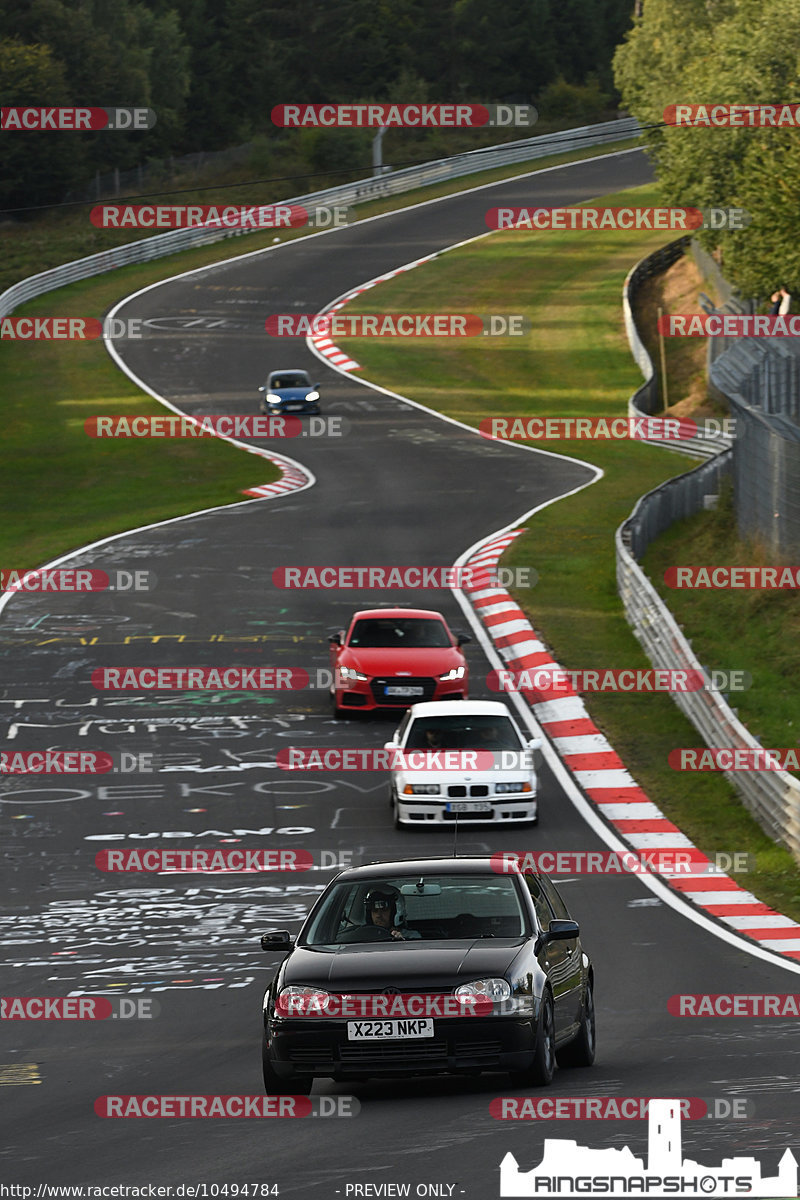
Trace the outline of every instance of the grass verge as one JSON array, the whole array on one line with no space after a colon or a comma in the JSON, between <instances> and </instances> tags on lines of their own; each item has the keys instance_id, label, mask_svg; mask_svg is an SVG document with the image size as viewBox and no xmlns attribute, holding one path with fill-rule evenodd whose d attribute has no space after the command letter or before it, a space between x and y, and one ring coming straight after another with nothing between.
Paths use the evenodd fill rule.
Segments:
<instances>
[{"instance_id":1,"label":"grass verge","mask_svg":"<svg viewBox=\"0 0 800 1200\"><path fill-rule=\"evenodd\" d=\"M628 350L621 313L621 287L629 266L664 242L663 234L611 232L589 239L585 233L500 232L443 255L368 292L347 312L519 312L531 319L531 333L522 338L484 339L473 345L342 338L339 344L363 366L365 377L474 426L487 416L619 416L641 379ZM559 663L572 668L644 667L650 664L626 623L616 589L614 533L643 493L687 469L688 461L670 452L632 442L561 442L549 448L593 462L606 472L597 484L542 511L530 520L530 533L516 540L503 561L509 566L534 566L540 577L534 593L515 595ZM675 773L666 764L670 749L699 744L699 735L667 695L590 694L584 697L588 709L652 800L706 853L740 851L755 854L757 869L739 880L765 902L800 920L800 875L790 854L772 843L741 804L722 775ZM656 188L647 187L600 199L603 205L659 203ZM719 662L711 652L703 659L713 666L736 665L720 649Z\"/></svg>"},{"instance_id":2,"label":"grass verge","mask_svg":"<svg viewBox=\"0 0 800 1200\"><path fill-rule=\"evenodd\" d=\"M272 464L217 441L90 440L83 432L83 421L92 415L121 413L160 414L164 408L140 392L114 365L100 342L37 342L34 353L30 343L6 341L0 363L0 404L4 425L4 449L9 467L0 478L0 506L14 518L0 526L0 566L27 570L65 552L127 528L242 499L240 489L274 481L280 474ZM232 238L71 285L20 306L14 315L102 316L118 299L144 286L189 270L272 245L276 234L271 230ZM133 240L130 231L97 230L88 222L89 204L78 209L48 214L37 221L0 229L0 288L64 262ZM359 219L492 181L637 145L634 139L485 172L357 207ZM221 198L227 203L265 202L260 188L226 189ZM176 203L208 203L207 189L175 194ZM301 229L280 233L282 241L306 235ZM275 447L291 455L292 443ZM293 190L289 185L274 200Z\"/></svg>"}]
</instances>

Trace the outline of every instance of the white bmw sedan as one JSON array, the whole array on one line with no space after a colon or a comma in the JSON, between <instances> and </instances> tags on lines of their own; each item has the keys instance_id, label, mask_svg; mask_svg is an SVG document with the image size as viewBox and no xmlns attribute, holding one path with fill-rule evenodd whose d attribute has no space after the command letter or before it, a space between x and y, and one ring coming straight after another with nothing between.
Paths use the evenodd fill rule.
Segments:
<instances>
[{"instance_id":1,"label":"white bmw sedan","mask_svg":"<svg viewBox=\"0 0 800 1200\"><path fill-rule=\"evenodd\" d=\"M395 826L426 823L538 822L537 779L533 753L541 747L541 740L526 738L502 701L463 701L415 703L409 710L385 749L400 752L396 758L403 761L391 774L390 797Z\"/></svg>"}]
</instances>

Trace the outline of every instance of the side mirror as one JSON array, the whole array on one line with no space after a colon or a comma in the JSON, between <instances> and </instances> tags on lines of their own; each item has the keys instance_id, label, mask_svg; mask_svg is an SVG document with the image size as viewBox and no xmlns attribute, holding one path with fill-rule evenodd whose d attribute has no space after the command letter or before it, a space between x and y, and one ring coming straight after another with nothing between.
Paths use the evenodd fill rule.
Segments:
<instances>
[{"instance_id":1,"label":"side mirror","mask_svg":"<svg viewBox=\"0 0 800 1200\"><path fill-rule=\"evenodd\" d=\"M389 741L384 743L384 749L388 751L392 751L398 749L398 743L394 741Z\"/></svg>"},{"instance_id":2,"label":"side mirror","mask_svg":"<svg viewBox=\"0 0 800 1200\"><path fill-rule=\"evenodd\" d=\"M529 749L533 751L540 750L543 744L542 738L530 738L526 743Z\"/></svg>"},{"instance_id":3,"label":"side mirror","mask_svg":"<svg viewBox=\"0 0 800 1200\"><path fill-rule=\"evenodd\" d=\"M311 386L314 390L318 390L322 387L320 383L315 383Z\"/></svg>"},{"instance_id":4,"label":"side mirror","mask_svg":"<svg viewBox=\"0 0 800 1200\"><path fill-rule=\"evenodd\" d=\"M259 386L257 390L262 393L266 391L266 387L264 385L260 386Z\"/></svg>"},{"instance_id":5,"label":"side mirror","mask_svg":"<svg viewBox=\"0 0 800 1200\"><path fill-rule=\"evenodd\" d=\"M579 935L579 926L577 922L571 920L555 919L550 922L547 932L546 930L543 935L544 942L549 942L561 940L571 940L576 939Z\"/></svg>"},{"instance_id":6,"label":"side mirror","mask_svg":"<svg viewBox=\"0 0 800 1200\"><path fill-rule=\"evenodd\" d=\"M342 645L342 631L335 631L328 635L328 639L329 643L337 645Z\"/></svg>"},{"instance_id":7,"label":"side mirror","mask_svg":"<svg viewBox=\"0 0 800 1200\"><path fill-rule=\"evenodd\" d=\"M458 646L471 642L473 639L471 635L463 633L458 633L456 636L456 642Z\"/></svg>"},{"instance_id":8,"label":"side mirror","mask_svg":"<svg viewBox=\"0 0 800 1200\"><path fill-rule=\"evenodd\" d=\"M261 936L261 946L263 951L288 951L294 947L295 942L288 930L271 930Z\"/></svg>"}]
</instances>

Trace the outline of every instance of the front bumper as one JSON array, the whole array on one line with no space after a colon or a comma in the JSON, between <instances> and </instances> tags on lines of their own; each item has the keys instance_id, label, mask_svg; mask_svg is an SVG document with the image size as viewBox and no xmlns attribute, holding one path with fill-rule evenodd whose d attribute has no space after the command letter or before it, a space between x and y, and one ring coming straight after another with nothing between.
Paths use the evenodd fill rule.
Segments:
<instances>
[{"instance_id":1,"label":"front bumper","mask_svg":"<svg viewBox=\"0 0 800 1200\"><path fill-rule=\"evenodd\" d=\"M532 1021L528 1018L434 1018L434 1036L430 1038L381 1039L377 1041L347 1041L347 1021L316 1018L310 1020L272 1019L265 1022L269 1058L275 1073L284 1079L313 1076L347 1079L374 1076L414 1076L426 1074L490 1071L525 1071L532 1065L535 1047Z\"/></svg>"},{"instance_id":2,"label":"front bumper","mask_svg":"<svg viewBox=\"0 0 800 1200\"><path fill-rule=\"evenodd\" d=\"M399 697L385 695L385 686L383 682L376 679L350 681L344 686L337 683L335 690L335 701L338 708L345 709L359 709L363 711L372 711L386 709L406 709L412 705L424 701L439 701L467 699L467 685L465 679L447 683L426 677L424 683L414 679L413 684L423 689L422 695ZM397 677L393 685L402 686L406 683L406 677Z\"/></svg>"},{"instance_id":3,"label":"front bumper","mask_svg":"<svg viewBox=\"0 0 800 1200\"><path fill-rule=\"evenodd\" d=\"M457 803L445 797L397 797L397 819L404 824L453 824L457 819L459 823L504 823L536 820L538 815L537 795L528 793L521 798L515 794L487 797L485 801L472 799L471 803L485 804L486 812L446 812L448 803Z\"/></svg>"}]
</instances>

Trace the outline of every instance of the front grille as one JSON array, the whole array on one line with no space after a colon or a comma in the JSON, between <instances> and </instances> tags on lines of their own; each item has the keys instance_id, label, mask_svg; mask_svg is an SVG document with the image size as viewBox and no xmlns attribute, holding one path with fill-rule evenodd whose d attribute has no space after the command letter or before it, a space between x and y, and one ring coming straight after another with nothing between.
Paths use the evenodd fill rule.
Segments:
<instances>
[{"instance_id":1,"label":"front grille","mask_svg":"<svg viewBox=\"0 0 800 1200\"><path fill-rule=\"evenodd\" d=\"M406 1039L401 1043L374 1043L362 1045L343 1045L340 1049L341 1062L350 1064L379 1062L384 1063L418 1061L440 1061L446 1064L448 1053L447 1042L443 1040L431 1040L419 1041Z\"/></svg>"},{"instance_id":2,"label":"front grille","mask_svg":"<svg viewBox=\"0 0 800 1200\"><path fill-rule=\"evenodd\" d=\"M309 1049L297 1048L289 1050L289 1061L298 1065L333 1065L334 1059L332 1050L322 1047Z\"/></svg>"},{"instance_id":3,"label":"front grille","mask_svg":"<svg viewBox=\"0 0 800 1200\"><path fill-rule=\"evenodd\" d=\"M388 707L398 705L403 706L431 700L436 690L436 680L430 677L395 676L393 677L376 677L371 680L370 685L374 702L379 705ZM422 693L412 696L385 696L385 690L387 686L395 686L421 688Z\"/></svg>"},{"instance_id":4,"label":"front grille","mask_svg":"<svg viewBox=\"0 0 800 1200\"><path fill-rule=\"evenodd\" d=\"M449 785L447 791L448 796L452 798L467 797L487 797L489 794L489 786L485 784L475 784L468 787L465 785Z\"/></svg>"},{"instance_id":5,"label":"front grille","mask_svg":"<svg viewBox=\"0 0 800 1200\"><path fill-rule=\"evenodd\" d=\"M454 1042L454 1052L457 1057L484 1058L498 1061L501 1053L501 1044L499 1040L481 1042Z\"/></svg>"}]
</instances>

